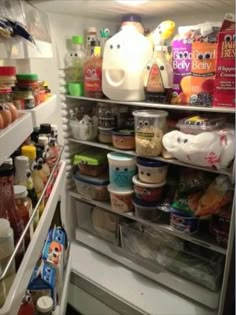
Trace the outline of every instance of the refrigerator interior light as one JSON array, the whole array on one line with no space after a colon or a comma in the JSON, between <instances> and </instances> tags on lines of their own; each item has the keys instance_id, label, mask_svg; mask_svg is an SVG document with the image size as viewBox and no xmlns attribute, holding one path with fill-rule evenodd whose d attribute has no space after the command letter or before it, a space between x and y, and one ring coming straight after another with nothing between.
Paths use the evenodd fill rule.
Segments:
<instances>
[{"instance_id":1,"label":"refrigerator interior light","mask_svg":"<svg viewBox=\"0 0 236 315\"><path fill-rule=\"evenodd\" d=\"M142 4L143 4L149 1L150 0L114 0L117 2L124 5L129 5L136 6Z\"/></svg>"}]
</instances>

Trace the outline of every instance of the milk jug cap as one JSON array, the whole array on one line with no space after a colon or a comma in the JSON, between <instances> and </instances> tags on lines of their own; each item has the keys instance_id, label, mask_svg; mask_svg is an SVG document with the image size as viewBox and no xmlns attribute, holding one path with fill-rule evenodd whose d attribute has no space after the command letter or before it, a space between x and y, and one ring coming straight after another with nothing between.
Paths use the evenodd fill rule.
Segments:
<instances>
[{"instance_id":1,"label":"milk jug cap","mask_svg":"<svg viewBox=\"0 0 236 315\"><path fill-rule=\"evenodd\" d=\"M137 22L141 23L142 22L141 18L142 17L136 14L127 14L122 17L122 22Z\"/></svg>"},{"instance_id":2,"label":"milk jug cap","mask_svg":"<svg viewBox=\"0 0 236 315\"><path fill-rule=\"evenodd\" d=\"M83 44L84 41L82 36L78 35L79 36L72 36L72 43L75 44Z\"/></svg>"},{"instance_id":3,"label":"milk jug cap","mask_svg":"<svg viewBox=\"0 0 236 315\"><path fill-rule=\"evenodd\" d=\"M0 238L5 238L9 237L9 236L12 232L12 230L10 226L10 222L8 220L1 218L0 221Z\"/></svg>"}]
</instances>

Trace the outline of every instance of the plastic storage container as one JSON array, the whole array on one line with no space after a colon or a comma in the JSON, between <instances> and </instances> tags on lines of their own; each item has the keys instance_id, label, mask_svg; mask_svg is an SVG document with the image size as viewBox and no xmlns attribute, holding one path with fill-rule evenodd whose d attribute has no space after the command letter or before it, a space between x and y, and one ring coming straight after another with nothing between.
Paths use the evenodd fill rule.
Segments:
<instances>
[{"instance_id":1,"label":"plastic storage container","mask_svg":"<svg viewBox=\"0 0 236 315\"><path fill-rule=\"evenodd\" d=\"M110 99L124 101L140 101L145 99L144 92L144 70L145 66L152 56L152 46L150 41L132 27L128 27L116 34L106 41L103 58L102 71L102 89L104 94Z\"/></svg>"},{"instance_id":2,"label":"plastic storage container","mask_svg":"<svg viewBox=\"0 0 236 315\"><path fill-rule=\"evenodd\" d=\"M109 184L109 179L103 176L101 177L93 177L79 174L79 172L76 172L73 178L75 183L77 192L85 197L93 200L104 201L109 200L109 193L107 189L107 185Z\"/></svg>"},{"instance_id":3,"label":"plastic storage container","mask_svg":"<svg viewBox=\"0 0 236 315\"><path fill-rule=\"evenodd\" d=\"M134 111L133 114L135 118L135 135L136 153L141 156L157 156L161 154L163 148L162 143L162 138L166 130L166 118L168 114L166 111L150 110L142 110L140 111Z\"/></svg>"},{"instance_id":4,"label":"plastic storage container","mask_svg":"<svg viewBox=\"0 0 236 315\"><path fill-rule=\"evenodd\" d=\"M189 215L185 212L181 212L176 210L171 212L171 218L170 223L173 228L181 232L192 234L198 231L199 223L199 218Z\"/></svg>"},{"instance_id":5,"label":"plastic storage container","mask_svg":"<svg viewBox=\"0 0 236 315\"><path fill-rule=\"evenodd\" d=\"M98 125L99 127L104 128L109 128L107 129L116 128L117 126L117 121L118 109L117 105L108 104L104 103L98 103L97 106Z\"/></svg>"},{"instance_id":6,"label":"plastic storage container","mask_svg":"<svg viewBox=\"0 0 236 315\"><path fill-rule=\"evenodd\" d=\"M82 151L82 152L75 155L74 158L73 164L78 166L81 174L87 175L90 176L98 176L104 173L107 167L107 155L106 151L100 149L96 149L92 148L93 149L89 149Z\"/></svg>"},{"instance_id":7,"label":"plastic storage container","mask_svg":"<svg viewBox=\"0 0 236 315\"><path fill-rule=\"evenodd\" d=\"M112 142L112 132L113 128L109 129L98 127L98 138L99 142L106 144L111 144Z\"/></svg>"},{"instance_id":8,"label":"plastic storage container","mask_svg":"<svg viewBox=\"0 0 236 315\"><path fill-rule=\"evenodd\" d=\"M122 129L114 129L112 132L112 143L114 147L123 150L131 150L135 149L135 141L134 130Z\"/></svg>"},{"instance_id":9,"label":"plastic storage container","mask_svg":"<svg viewBox=\"0 0 236 315\"><path fill-rule=\"evenodd\" d=\"M135 214L136 216L145 220L155 221L159 219L161 215L161 211L157 209L157 203L153 202L154 203L148 203L139 199L135 197L133 199L133 203L135 210Z\"/></svg>"},{"instance_id":10,"label":"plastic storage container","mask_svg":"<svg viewBox=\"0 0 236 315\"><path fill-rule=\"evenodd\" d=\"M164 181L158 184L149 184L141 182L138 178L138 176L134 176L133 179L135 196L141 200L143 201L150 202L155 202L160 201L163 195L163 190L164 186L166 183L166 181Z\"/></svg>"},{"instance_id":11,"label":"plastic storage container","mask_svg":"<svg viewBox=\"0 0 236 315\"><path fill-rule=\"evenodd\" d=\"M108 190L110 193L110 197L111 201L112 209L118 212L124 213L122 212L128 212L133 210L132 198L133 194L133 190L130 189L124 190L117 188L112 187L112 185L110 185L108 186Z\"/></svg>"},{"instance_id":12,"label":"plastic storage container","mask_svg":"<svg viewBox=\"0 0 236 315\"><path fill-rule=\"evenodd\" d=\"M138 157L137 159L138 173L139 179L145 183L156 184L162 183L162 182L166 180L167 173L168 169L168 165L162 162Z\"/></svg>"},{"instance_id":13,"label":"plastic storage container","mask_svg":"<svg viewBox=\"0 0 236 315\"><path fill-rule=\"evenodd\" d=\"M180 129L180 131L189 134L198 134L202 132L211 131L212 131L216 130L224 126L225 121L226 121L224 117L218 118L212 118L200 116L192 116L179 120L176 126L176 127Z\"/></svg>"},{"instance_id":14,"label":"plastic storage container","mask_svg":"<svg viewBox=\"0 0 236 315\"><path fill-rule=\"evenodd\" d=\"M79 140L86 141L92 140L96 139L98 131L97 121L93 120L88 116L86 116L80 121L76 120L72 120L71 119L70 124L72 135L74 138Z\"/></svg>"},{"instance_id":15,"label":"plastic storage container","mask_svg":"<svg viewBox=\"0 0 236 315\"><path fill-rule=\"evenodd\" d=\"M112 152L107 154L109 165L109 170L110 184L114 187L125 189L132 188L132 178L136 173L136 169L135 158L131 156L125 154L114 152Z\"/></svg>"}]
</instances>

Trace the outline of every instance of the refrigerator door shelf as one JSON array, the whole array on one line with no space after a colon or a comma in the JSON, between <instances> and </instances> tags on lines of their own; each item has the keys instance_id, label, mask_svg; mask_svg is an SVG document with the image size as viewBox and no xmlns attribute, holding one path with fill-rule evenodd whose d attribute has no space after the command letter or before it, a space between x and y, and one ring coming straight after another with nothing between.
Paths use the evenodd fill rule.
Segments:
<instances>
[{"instance_id":1,"label":"refrigerator door shelf","mask_svg":"<svg viewBox=\"0 0 236 315\"><path fill-rule=\"evenodd\" d=\"M50 120L51 117L55 117L59 109L58 105L57 104L57 99L56 95L53 95L50 97L45 101L34 108L29 110L25 110L24 112L26 113L30 113L32 115L32 119L33 127L37 127L41 124L46 122Z\"/></svg>"},{"instance_id":2,"label":"refrigerator door shelf","mask_svg":"<svg viewBox=\"0 0 236 315\"><path fill-rule=\"evenodd\" d=\"M4 129L0 130L0 165L18 148L33 131L32 120L31 115L28 113L23 113L20 117Z\"/></svg>"},{"instance_id":3,"label":"refrigerator door shelf","mask_svg":"<svg viewBox=\"0 0 236 315\"><path fill-rule=\"evenodd\" d=\"M38 260L52 220L56 207L58 201L60 196L61 190L65 176L65 167L66 165L64 161L60 161L60 169L53 187L53 189L48 200L45 208L38 225L35 231L32 239L25 254L19 269L16 275L13 283L7 297L4 305L0 310L0 315L8 315L17 314L23 297L27 288L30 279L34 268L37 261Z\"/></svg>"}]
</instances>

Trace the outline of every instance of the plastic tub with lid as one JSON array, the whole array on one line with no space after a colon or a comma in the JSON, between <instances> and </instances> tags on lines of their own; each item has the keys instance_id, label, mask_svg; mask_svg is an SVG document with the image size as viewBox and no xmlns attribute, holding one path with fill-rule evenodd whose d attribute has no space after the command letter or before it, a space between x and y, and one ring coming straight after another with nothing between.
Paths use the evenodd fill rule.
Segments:
<instances>
[{"instance_id":1,"label":"plastic tub with lid","mask_svg":"<svg viewBox=\"0 0 236 315\"><path fill-rule=\"evenodd\" d=\"M103 150L99 149L91 148L83 151L75 155L74 156L73 160L73 164L78 166L81 174L87 175L90 176L98 176L102 174L106 171L107 167L107 152Z\"/></svg>"},{"instance_id":2,"label":"plastic tub with lid","mask_svg":"<svg viewBox=\"0 0 236 315\"><path fill-rule=\"evenodd\" d=\"M131 189L122 189L109 185L108 188L108 190L110 194L111 203L112 207L113 210L122 213L132 211L133 209L132 199L133 195L133 190Z\"/></svg>"},{"instance_id":3,"label":"plastic tub with lid","mask_svg":"<svg viewBox=\"0 0 236 315\"><path fill-rule=\"evenodd\" d=\"M180 129L180 131L189 134L198 134L202 132L211 131L213 131L219 129L223 127L226 121L224 117L212 117L196 116L192 116L179 120L176 126L176 127Z\"/></svg>"},{"instance_id":4,"label":"plastic tub with lid","mask_svg":"<svg viewBox=\"0 0 236 315\"><path fill-rule=\"evenodd\" d=\"M160 211L157 207L157 203L155 202L146 202L141 200L136 197L133 198L133 203L135 210L135 214L136 216L145 220L155 221L159 219L161 216L162 211Z\"/></svg>"},{"instance_id":5,"label":"plastic tub with lid","mask_svg":"<svg viewBox=\"0 0 236 315\"><path fill-rule=\"evenodd\" d=\"M93 177L80 174L79 172L76 172L73 177L76 187L77 192L82 195L89 199L101 201L105 201L109 200L109 193L107 189L109 182L108 176Z\"/></svg>"},{"instance_id":6,"label":"plastic tub with lid","mask_svg":"<svg viewBox=\"0 0 236 315\"><path fill-rule=\"evenodd\" d=\"M167 126L166 122L166 118L169 114L165 111L159 110L138 110L133 112L135 119L135 135L136 153L141 156L152 156L154 157L160 155L163 149L162 138L165 133Z\"/></svg>"},{"instance_id":7,"label":"plastic tub with lid","mask_svg":"<svg viewBox=\"0 0 236 315\"><path fill-rule=\"evenodd\" d=\"M200 221L198 217L195 217L185 212L176 210L172 210L174 211L171 211L171 215L170 224L175 230L189 234L192 234L197 232L199 227L199 223Z\"/></svg>"},{"instance_id":8,"label":"plastic tub with lid","mask_svg":"<svg viewBox=\"0 0 236 315\"><path fill-rule=\"evenodd\" d=\"M106 144L111 144L112 142L112 128L104 128L98 127L98 138L99 142Z\"/></svg>"},{"instance_id":9,"label":"plastic tub with lid","mask_svg":"<svg viewBox=\"0 0 236 315\"><path fill-rule=\"evenodd\" d=\"M112 132L112 143L114 147L123 150L131 150L135 149L135 143L134 130L124 129L114 129Z\"/></svg>"},{"instance_id":10,"label":"plastic tub with lid","mask_svg":"<svg viewBox=\"0 0 236 315\"><path fill-rule=\"evenodd\" d=\"M150 202L155 202L160 201L163 195L163 190L164 186L166 183L166 181L156 184L151 184L145 183L139 180L137 175L133 177L134 188L135 196L141 200L143 201Z\"/></svg>"},{"instance_id":11,"label":"plastic tub with lid","mask_svg":"<svg viewBox=\"0 0 236 315\"><path fill-rule=\"evenodd\" d=\"M137 157L138 174L140 181L145 182L143 183L157 184L161 183L166 180L167 173L168 169L168 165L160 161L159 161L143 158Z\"/></svg>"},{"instance_id":12,"label":"plastic tub with lid","mask_svg":"<svg viewBox=\"0 0 236 315\"><path fill-rule=\"evenodd\" d=\"M136 173L136 165L135 158L132 156L125 154L116 152L112 152L107 154L109 165L109 170L110 184L114 187L125 189L132 188L132 178Z\"/></svg>"}]
</instances>

